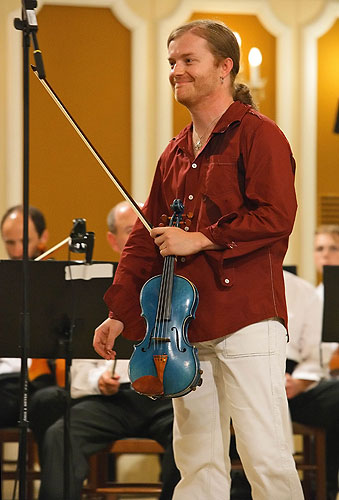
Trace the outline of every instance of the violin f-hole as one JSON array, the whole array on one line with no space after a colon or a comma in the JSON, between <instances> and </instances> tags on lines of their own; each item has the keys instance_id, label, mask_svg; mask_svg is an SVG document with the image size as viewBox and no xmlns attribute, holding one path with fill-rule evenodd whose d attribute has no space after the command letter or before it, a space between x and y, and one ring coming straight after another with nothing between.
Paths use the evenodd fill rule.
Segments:
<instances>
[{"instance_id":1,"label":"violin f-hole","mask_svg":"<svg viewBox=\"0 0 339 500\"><path fill-rule=\"evenodd\" d=\"M185 347L182 349L180 348L179 339L179 333L177 327L172 327L171 330L175 332L176 339L176 343L178 351L181 352L186 352L186 348Z\"/></svg>"}]
</instances>

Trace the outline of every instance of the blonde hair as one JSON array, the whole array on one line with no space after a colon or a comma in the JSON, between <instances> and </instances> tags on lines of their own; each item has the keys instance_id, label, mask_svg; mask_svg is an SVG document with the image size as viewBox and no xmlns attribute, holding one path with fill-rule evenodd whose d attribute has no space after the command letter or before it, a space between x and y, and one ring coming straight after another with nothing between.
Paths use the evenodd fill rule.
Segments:
<instances>
[{"instance_id":1,"label":"blonde hair","mask_svg":"<svg viewBox=\"0 0 339 500\"><path fill-rule=\"evenodd\" d=\"M318 226L315 232L315 235L326 234L328 234L335 238L339 240L339 224L330 224L326 225L322 225Z\"/></svg>"}]
</instances>

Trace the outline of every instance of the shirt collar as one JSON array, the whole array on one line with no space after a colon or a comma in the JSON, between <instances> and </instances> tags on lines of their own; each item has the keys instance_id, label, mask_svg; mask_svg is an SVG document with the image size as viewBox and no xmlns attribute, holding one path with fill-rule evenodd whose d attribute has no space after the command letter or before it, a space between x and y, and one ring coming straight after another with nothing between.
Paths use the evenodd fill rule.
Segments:
<instances>
[{"instance_id":1,"label":"shirt collar","mask_svg":"<svg viewBox=\"0 0 339 500\"><path fill-rule=\"evenodd\" d=\"M227 128L235 126L240 123L243 118L245 114L252 110L251 106L244 104L239 101L236 101L232 103L219 120L212 133L212 134L223 133L225 132ZM177 147L186 152L189 148L191 138L189 138L189 134L192 130L193 124L192 122L184 128L177 136L172 139L172 146Z\"/></svg>"}]
</instances>

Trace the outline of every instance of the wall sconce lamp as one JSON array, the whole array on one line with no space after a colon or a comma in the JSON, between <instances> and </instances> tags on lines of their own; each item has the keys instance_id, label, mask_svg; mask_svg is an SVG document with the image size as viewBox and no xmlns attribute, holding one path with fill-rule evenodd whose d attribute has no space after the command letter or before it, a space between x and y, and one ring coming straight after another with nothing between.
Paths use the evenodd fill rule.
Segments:
<instances>
[{"instance_id":1,"label":"wall sconce lamp","mask_svg":"<svg viewBox=\"0 0 339 500\"><path fill-rule=\"evenodd\" d=\"M250 87L254 90L260 90L265 86L266 80L261 78L260 72L260 68L262 61L262 55L260 50L256 47L252 47L249 52L248 58L249 64L249 83Z\"/></svg>"},{"instance_id":2,"label":"wall sconce lamp","mask_svg":"<svg viewBox=\"0 0 339 500\"><path fill-rule=\"evenodd\" d=\"M265 97L265 91L266 79L261 77L260 69L262 62L262 55L260 50L256 47L252 47L249 52L248 56L249 66L249 80L248 84L251 90L253 97L255 103L259 104Z\"/></svg>"},{"instance_id":3,"label":"wall sconce lamp","mask_svg":"<svg viewBox=\"0 0 339 500\"><path fill-rule=\"evenodd\" d=\"M262 55L260 50L256 47L252 47L249 52L248 56L249 68L249 80L243 76L243 67L241 59L240 60L239 76L240 80L247 84L250 88L255 102L262 100L265 96L264 90L266 83L266 79L261 78L260 69L262 62ZM237 40L238 44L241 50L242 42L241 37L238 32L234 31L234 34Z\"/></svg>"}]
</instances>

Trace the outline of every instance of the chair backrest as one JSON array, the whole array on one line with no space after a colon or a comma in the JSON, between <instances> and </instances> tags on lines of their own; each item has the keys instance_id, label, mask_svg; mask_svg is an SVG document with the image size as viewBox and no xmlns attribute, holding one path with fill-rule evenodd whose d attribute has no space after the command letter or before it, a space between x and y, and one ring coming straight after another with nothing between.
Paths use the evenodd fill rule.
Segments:
<instances>
[{"instance_id":1,"label":"chair backrest","mask_svg":"<svg viewBox=\"0 0 339 500\"><path fill-rule=\"evenodd\" d=\"M125 454L151 454L162 455L165 449L155 440L143 438L128 438L112 442L105 450L94 455L90 459L90 471L87 484L83 490L91 494L98 493L105 495L109 495L109 498L115 498L115 495L128 494L132 494L148 496L159 496L161 492L162 486L161 482L151 483L121 483L117 481L111 482L107 476L108 466L108 455L113 454L117 456Z\"/></svg>"}]
</instances>

